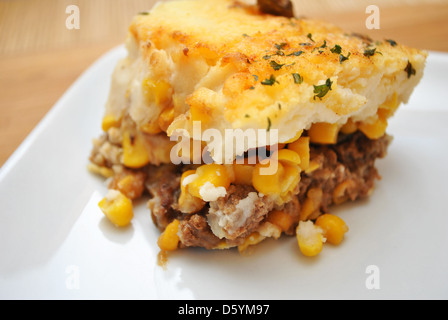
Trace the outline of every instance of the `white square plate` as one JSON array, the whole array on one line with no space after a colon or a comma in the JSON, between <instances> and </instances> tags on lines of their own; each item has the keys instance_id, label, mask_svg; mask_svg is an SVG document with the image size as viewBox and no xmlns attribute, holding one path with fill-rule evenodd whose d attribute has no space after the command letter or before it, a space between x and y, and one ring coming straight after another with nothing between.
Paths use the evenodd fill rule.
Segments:
<instances>
[{"instance_id":1,"label":"white square plate","mask_svg":"<svg viewBox=\"0 0 448 320\"><path fill-rule=\"evenodd\" d=\"M312 259L301 256L294 237L266 241L258 246L250 256L242 256L236 250L214 251L209 252L201 249L180 250L170 254L166 270L157 265L157 240L159 233L153 225L144 200L137 205L132 226L118 231L104 217L97 205L106 192L104 181L86 171L92 138L99 135L103 109L108 93L111 73L117 61L127 53L120 46L102 57L78 79L0 170L0 299L312 299L448 299L448 211L445 203L448 198L448 116L446 78L448 71L448 55L431 51L423 80L415 91L408 105L402 106L390 122L389 133L395 137L387 157L377 163L382 178L370 199L333 208L333 212L341 216L351 229L340 246L325 245L319 257Z\"/></svg>"}]
</instances>

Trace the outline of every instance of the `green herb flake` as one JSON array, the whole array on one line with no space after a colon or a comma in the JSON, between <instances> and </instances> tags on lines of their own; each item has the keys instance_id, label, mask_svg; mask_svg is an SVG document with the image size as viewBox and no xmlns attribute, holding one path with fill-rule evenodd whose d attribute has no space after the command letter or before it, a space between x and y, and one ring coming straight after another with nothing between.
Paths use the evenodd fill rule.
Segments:
<instances>
[{"instance_id":1,"label":"green herb flake","mask_svg":"<svg viewBox=\"0 0 448 320\"><path fill-rule=\"evenodd\" d=\"M369 57L373 56L376 52L376 48L367 48L368 49L365 49L363 54L365 55L363 56Z\"/></svg>"},{"instance_id":2,"label":"green herb flake","mask_svg":"<svg viewBox=\"0 0 448 320\"><path fill-rule=\"evenodd\" d=\"M308 42L301 42L303 43L299 43L299 45L304 46L311 46L312 44Z\"/></svg>"},{"instance_id":3,"label":"green herb flake","mask_svg":"<svg viewBox=\"0 0 448 320\"><path fill-rule=\"evenodd\" d=\"M267 60L271 58L271 55L266 55L262 57L264 58L263 59Z\"/></svg>"},{"instance_id":4,"label":"green herb flake","mask_svg":"<svg viewBox=\"0 0 448 320\"><path fill-rule=\"evenodd\" d=\"M324 43L318 48L326 48L327 46L326 40L324 40Z\"/></svg>"},{"instance_id":5,"label":"green herb flake","mask_svg":"<svg viewBox=\"0 0 448 320\"><path fill-rule=\"evenodd\" d=\"M244 37L250 37L248 34L244 33L241 35Z\"/></svg>"},{"instance_id":6,"label":"green herb flake","mask_svg":"<svg viewBox=\"0 0 448 320\"><path fill-rule=\"evenodd\" d=\"M333 48L330 49L331 52L337 54L341 54L342 50L342 49L340 45L336 44Z\"/></svg>"},{"instance_id":7,"label":"green herb flake","mask_svg":"<svg viewBox=\"0 0 448 320\"><path fill-rule=\"evenodd\" d=\"M299 56L304 53L302 52L304 51L294 51L296 52L291 52L293 53L286 55L289 56Z\"/></svg>"},{"instance_id":8,"label":"green herb flake","mask_svg":"<svg viewBox=\"0 0 448 320\"><path fill-rule=\"evenodd\" d=\"M139 12L138 15L149 15L149 12Z\"/></svg>"},{"instance_id":9,"label":"green herb flake","mask_svg":"<svg viewBox=\"0 0 448 320\"><path fill-rule=\"evenodd\" d=\"M341 64L345 61L348 60L351 54L350 52L346 55L348 56L345 56L341 54L339 56L339 60Z\"/></svg>"},{"instance_id":10,"label":"green herb flake","mask_svg":"<svg viewBox=\"0 0 448 320\"><path fill-rule=\"evenodd\" d=\"M281 110L282 108L281 104L279 102L278 104L278 109Z\"/></svg>"},{"instance_id":11,"label":"green herb flake","mask_svg":"<svg viewBox=\"0 0 448 320\"><path fill-rule=\"evenodd\" d=\"M303 83L303 77L298 73L292 73L292 74L294 81L295 84L299 84Z\"/></svg>"},{"instance_id":12,"label":"green herb flake","mask_svg":"<svg viewBox=\"0 0 448 320\"><path fill-rule=\"evenodd\" d=\"M267 85L271 86L275 84L276 82L278 83L275 78L274 75L271 75L269 79L266 79L262 81L261 82L262 85Z\"/></svg>"},{"instance_id":13,"label":"green herb flake","mask_svg":"<svg viewBox=\"0 0 448 320\"><path fill-rule=\"evenodd\" d=\"M270 61L270 65L275 71L276 69L276 71L281 69L285 64L280 64L275 61L271 60L273 61Z\"/></svg>"},{"instance_id":14,"label":"green herb flake","mask_svg":"<svg viewBox=\"0 0 448 320\"><path fill-rule=\"evenodd\" d=\"M314 101L317 96L320 100L321 99L332 89L331 87L333 82L328 78L325 84L316 86L317 85L313 85L314 87Z\"/></svg>"},{"instance_id":15,"label":"green herb flake","mask_svg":"<svg viewBox=\"0 0 448 320\"><path fill-rule=\"evenodd\" d=\"M267 119L268 125L267 129L268 133L270 131L272 123L271 124L271 120L268 116Z\"/></svg>"},{"instance_id":16,"label":"green herb flake","mask_svg":"<svg viewBox=\"0 0 448 320\"><path fill-rule=\"evenodd\" d=\"M307 38L309 38L312 42L316 42L312 39L312 35L313 34L309 33L307 34Z\"/></svg>"},{"instance_id":17,"label":"green herb flake","mask_svg":"<svg viewBox=\"0 0 448 320\"><path fill-rule=\"evenodd\" d=\"M245 118L250 118L250 115L249 114L245 114Z\"/></svg>"},{"instance_id":18,"label":"green herb flake","mask_svg":"<svg viewBox=\"0 0 448 320\"><path fill-rule=\"evenodd\" d=\"M284 48L287 44L288 43L282 42L284 43L276 44L275 43L275 47L278 49L276 50L283 50Z\"/></svg>"},{"instance_id":19,"label":"green herb flake","mask_svg":"<svg viewBox=\"0 0 448 320\"><path fill-rule=\"evenodd\" d=\"M409 60L408 61L406 68L404 70L407 74L408 80L411 76L416 74L416 71L414 67L413 69L413 67Z\"/></svg>"},{"instance_id":20,"label":"green herb flake","mask_svg":"<svg viewBox=\"0 0 448 320\"><path fill-rule=\"evenodd\" d=\"M258 80L260 78L256 75L252 75L257 83Z\"/></svg>"},{"instance_id":21,"label":"green herb flake","mask_svg":"<svg viewBox=\"0 0 448 320\"><path fill-rule=\"evenodd\" d=\"M393 47L397 46L397 42L396 41L389 39L384 40L387 42Z\"/></svg>"}]
</instances>

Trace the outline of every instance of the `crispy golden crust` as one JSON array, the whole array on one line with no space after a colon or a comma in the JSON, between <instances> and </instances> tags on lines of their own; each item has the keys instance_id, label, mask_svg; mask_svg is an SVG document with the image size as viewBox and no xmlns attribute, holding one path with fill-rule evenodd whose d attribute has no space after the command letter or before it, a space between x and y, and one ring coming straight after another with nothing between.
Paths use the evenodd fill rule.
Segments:
<instances>
[{"instance_id":1,"label":"crispy golden crust","mask_svg":"<svg viewBox=\"0 0 448 320\"><path fill-rule=\"evenodd\" d=\"M279 129L279 142L289 140L300 130L309 128L313 123L324 122L343 124L350 118L356 121L364 121L376 115L378 107L396 97L397 103L406 102L422 76L427 52L382 40L378 42L348 33L333 25L321 21L274 16L260 13L257 8L229 0L186 0L161 3L146 15L137 15L130 27L131 40L135 48L129 59L141 59L140 66L143 70L136 72L139 82L145 77L166 81L171 86L172 99L164 105L135 104L135 94L130 96L130 114L139 126L158 117L168 105L174 105L174 120L166 131L171 136L178 129L185 129L192 135L192 121L201 120L202 129L215 128L222 132L229 128ZM331 83L331 89L319 96L316 86ZM249 141L248 148L262 146L256 141Z\"/></svg>"}]
</instances>

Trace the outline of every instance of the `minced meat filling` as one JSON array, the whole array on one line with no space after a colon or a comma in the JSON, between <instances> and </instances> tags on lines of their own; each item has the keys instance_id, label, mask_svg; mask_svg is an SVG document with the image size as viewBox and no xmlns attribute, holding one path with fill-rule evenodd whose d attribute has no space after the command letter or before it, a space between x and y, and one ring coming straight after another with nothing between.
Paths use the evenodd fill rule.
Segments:
<instances>
[{"instance_id":1,"label":"minced meat filling","mask_svg":"<svg viewBox=\"0 0 448 320\"><path fill-rule=\"evenodd\" d=\"M181 220L179 231L180 242L182 247L202 247L210 249L216 247L222 239L226 239L228 244L238 245L252 232L256 230L274 208L272 201L269 197L254 195L255 189L241 185L232 185L227 191L227 196L206 205L200 212L188 215L183 214L175 209L180 189L180 179L182 172L187 170L181 166L164 165L160 166L149 166L148 179L146 183L147 189L152 197L149 204L154 222L161 231L174 219ZM331 205L368 196L373 189L375 180L380 178L375 166L375 159L384 157L391 139L386 135L376 140L370 140L360 132L349 135L340 135L338 143L334 145L310 145L310 161L319 164L318 168L308 173L302 172L297 197L298 201L295 206L285 205L284 211L291 215L297 224L300 218L300 206L309 195L309 191L318 189L322 190L319 213L326 212ZM294 233L290 230L287 234ZM232 222L238 225L232 226ZM310 219L316 218L311 215Z\"/></svg>"}]
</instances>

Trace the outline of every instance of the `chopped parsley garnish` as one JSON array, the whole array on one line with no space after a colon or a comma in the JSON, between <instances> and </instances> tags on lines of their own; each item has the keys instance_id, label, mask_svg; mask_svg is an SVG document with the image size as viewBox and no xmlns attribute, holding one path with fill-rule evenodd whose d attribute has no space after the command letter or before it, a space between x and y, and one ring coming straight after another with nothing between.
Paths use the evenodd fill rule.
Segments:
<instances>
[{"instance_id":1,"label":"chopped parsley garnish","mask_svg":"<svg viewBox=\"0 0 448 320\"><path fill-rule=\"evenodd\" d=\"M275 61L271 60L273 61L270 61L270 65L275 71L276 69L276 71L281 69L285 64L280 64Z\"/></svg>"},{"instance_id":2,"label":"chopped parsley garnish","mask_svg":"<svg viewBox=\"0 0 448 320\"><path fill-rule=\"evenodd\" d=\"M266 55L262 57L264 58L263 59L267 60L271 58L271 55Z\"/></svg>"},{"instance_id":3,"label":"chopped parsley garnish","mask_svg":"<svg viewBox=\"0 0 448 320\"><path fill-rule=\"evenodd\" d=\"M281 104L279 102L278 104L278 109L281 110L282 108Z\"/></svg>"},{"instance_id":4,"label":"chopped parsley garnish","mask_svg":"<svg viewBox=\"0 0 448 320\"><path fill-rule=\"evenodd\" d=\"M288 56L299 56L304 52L302 51L296 51L292 53L287 55Z\"/></svg>"},{"instance_id":5,"label":"chopped parsley garnish","mask_svg":"<svg viewBox=\"0 0 448 320\"><path fill-rule=\"evenodd\" d=\"M316 86L317 85L313 85L314 87L314 100L317 96L320 99L322 99L331 89L332 91L331 87L333 82L328 78L325 84Z\"/></svg>"},{"instance_id":6,"label":"chopped parsley garnish","mask_svg":"<svg viewBox=\"0 0 448 320\"><path fill-rule=\"evenodd\" d=\"M342 50L342 49L340 45L336 44L333 48L330 49L331 52L337 54L341 54Z\"/></svg>"},{"instance_id":7,"label":"chopped parsley garnish","mask_svg":"<svg viewBox=\"0 0 448 320\"><path fill-rule=\"evenodd\" d=\"M269 132L271 128L272 122L271 124L271 120L268 116L267 118L268 124L267 131Z\"/></svg>"},{"instance_id":8,"label":"chopped parsley garnish","mask_svg":"<svg viewBox=\"0 0 448 320\"><path fill-rule=\"evenodd\" d=\"M406 68L403 70L408 73L407 74L408 79L413 75L417 74L416 73L416 71L413 67L409 60L408 61Z\"/></svg>"},{"instance_id":9,"label":"chopped parsley garnish","mask_svg":"<svg viewBox=\"0 0 448 320\"><path fill-rule=\"evenodd\" d=\"M351 54L350 51L347 55L347 56L342 55L341 53L339 56L339 60L341 64L346 60L348 60Z\"/></svg>"},{"instance_id":10,"label":"chopped parsley garnish","mask_svg":"<svg viewBox=\"0 0 448 320\"><path fill-rule=\"evenodd\" d=\"M307 38L309 38L312 42L316 42L312 39L312 35L313 34L309 33L307 34Z\"/></svg>"},{"instance_id":11,"label":"chopped parsley garnish","mask_svg":"<svg viewBox=\"0 0 448 320\"><path fill-rule=\"evenodd\" d=\"M304 42L306 43L299 43L299 45L304 46L311 46L312 44L308 42Z\"/></svg>"},{"instance_id":12,"label":"chopped parsley garnish","mask_svg":"<svg viewBox=\"0 0 448 320\"><path fill-rule=\"evenodd\" d=\"M245 33L241 34L245 37L249 37L249 35Z\"/></svg>"},{"instance_id":13,"label":"chopped parsley garnish","mask_svg":"<svg viewBox=\"0 0 448 320\"><path fill-rule=\"evenodd\" d=\"M294 77L294 82L297 84L301 84L303 81L303 77L298 73L292 73L293 79Z\"/></svg>"},{"instance_id":14,"label":"chopped parsley garnish","mask_svg":"<svg viewBox=\"0 0 448 320\"><path fill-rule=\"evenodd\" d=\"M324 43L318 48L326 48L327 47L326 42L326 40L324 40Z\"/></svg>"},{"instance_id":15,"label":"chopped parsley garnish","mask_svg":"<svg viewBox=\"0 0 448 320\"><path fill-rule=\"evenodd\" d=\"M279 44L275 44L275 47L279 50L283 50L284 48L287 44L288 43L283 43L285 42Z\"/></svg>"},{"instance_id":16,"label":"chopped parsley garnish","mask_svg":"<svg viewBox=\"0 0 448 320\"><path fill-rule=\"evenodd\" d=\"M364 53L364 56L368 57L373 56L376 52L376 48L367 48L366 50L365 48L363 55Z\"/></svg>"},{"instance_id":17,"label":"chopped parsley garnish","mask_svg":"<svg viewBox=\"0 0 448 320\"><path fill-rule=\"evenodd\" d=\"M258 80L260 78L256 75L252 75L257 83Z\"/></svg>"},{"instance_id":18,"label":"chopped parsley garnish","mask_svg":"<svg viewBox=\"0 0 448 320\"><path fill-rule=\"evenodd\" d=\"M269 79L266 79L262 81L261 82L262 85L267 85L271 86L275 84L276 82L278 83L275 78L274 75L271 75Z\"/></svg>"},{"instance_id":19,"label":"chopped parsley garnish","mask_svg":"<svg viewBox=\"0 0 448 320\"><path fill-rule=\"evenodd\" d=\"M250 118L250 115L249 114L245 114L245 118Z\"/></svg>"},{"instance_id":20,"label":"chopped parsley garnish","mask_svg":"<svg viewBox=\"0 0 448 320\"><path fill-rule=\"evenodd\" d=\"M393 40L389 39L384 40L389 43L392 47L395 47L397 44L397 42Z\"/></svg>"},{"instance_id":21,"label":"chopped parsley garnish","mask_svg":"<svg viewBox=\"0 0 448 320\"><path fill-rule=\"evenodd\" d=\"M138 15L149 15L149 12L139 12Z\"/></svg>"}]
</instances>

